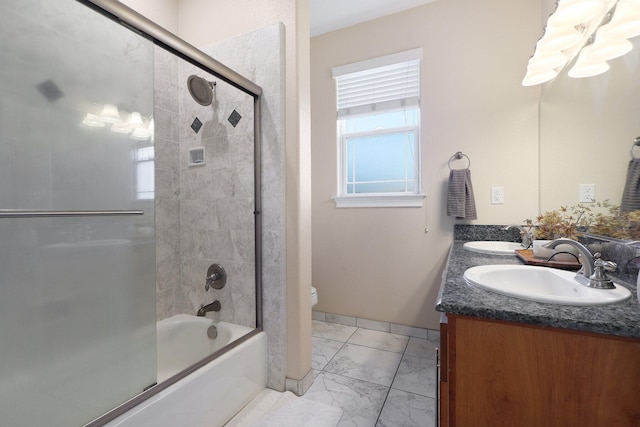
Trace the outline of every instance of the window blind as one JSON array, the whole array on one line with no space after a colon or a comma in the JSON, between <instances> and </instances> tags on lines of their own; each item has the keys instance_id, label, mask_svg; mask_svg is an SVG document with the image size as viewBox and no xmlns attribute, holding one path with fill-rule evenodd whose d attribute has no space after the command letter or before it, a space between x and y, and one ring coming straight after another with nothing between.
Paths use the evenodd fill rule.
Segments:
<instances>
[{"instance_id":1,"label":"window blind","mask_svg":"<svg viewBox=\"0 0 640 427\"><path fill-rule=\"evenodd\" d=\"M420 95L420 56L416 58L418 51L421 55L421 49L375 59L376 67L370 68L365 68L367 61L334 68L333 73L337 83L337 95L338 119L359 115L387 111L400 108L409 108L419 105ZM378 64L408 57L412 59L382 65ZM386 62L383 58L388 58Z\"/></svg>"}]
</instances>

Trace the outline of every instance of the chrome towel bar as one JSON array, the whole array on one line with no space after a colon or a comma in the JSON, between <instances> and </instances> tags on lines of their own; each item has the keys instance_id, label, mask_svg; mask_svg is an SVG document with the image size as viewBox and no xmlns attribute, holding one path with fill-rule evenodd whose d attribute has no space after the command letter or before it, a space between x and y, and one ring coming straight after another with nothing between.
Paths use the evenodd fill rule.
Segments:
<instances>
[{"instance_id":1,"label":"chrome towel bar","mask_svg":"<svg viewBox=\"0 0 640 427\"><path fill-rule=\"evenodd\" d=\"M142 215L145 213L140 210L77 210L70 211L60 210L31 210L9 209L0 209L0 218L28 218L51 217L68 217L91 216L121 216Z\"/></svg>"}]
</instances>

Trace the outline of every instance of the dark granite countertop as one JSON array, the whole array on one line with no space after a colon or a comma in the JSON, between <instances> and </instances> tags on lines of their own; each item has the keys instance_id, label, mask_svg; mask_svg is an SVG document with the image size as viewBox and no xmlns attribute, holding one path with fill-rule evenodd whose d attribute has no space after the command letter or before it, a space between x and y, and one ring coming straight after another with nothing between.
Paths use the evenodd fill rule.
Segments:
<instances>
[{"instance_id":1,"label":"dark granite countertop","mask_svg":"<svg viewBox=\"0 0 640 427\"><path fill-rule=\"evenodd\" d=\"M623 302L601 306L589 306L583 307L540 303L499 294L467 285L463 277L464 271L473 266L496 264L523 264L516 256L507 256L487 255L469 251L463 248L463 241L454 241L449 255L437 301L436 310L447 313L552 327L640 339L640 305L637 297L635 284L621 283L631 290L632 297Z\"/></svg>"}]
</instances>

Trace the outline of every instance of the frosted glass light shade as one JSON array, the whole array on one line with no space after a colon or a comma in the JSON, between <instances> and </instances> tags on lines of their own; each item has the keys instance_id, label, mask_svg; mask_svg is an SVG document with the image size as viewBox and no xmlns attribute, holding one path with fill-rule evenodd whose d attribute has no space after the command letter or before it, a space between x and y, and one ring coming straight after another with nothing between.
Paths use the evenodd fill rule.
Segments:
<instances>
[{"instance_id":1,"label":"frosted glass light shade","mask_svg":"<svg viewBox=\"0 0 640 427\"><path fill-rule=\"evenodd\" d=\"M139 128L141 129L136 129L131 133L130 138L136 140L146 140L150 139L151 135L148 131L148 130L144 128Z\"/></svg>"},{"instance_id":2,"label":"frosted glass light shade","mask_svg":"<svg viewBox=\"0 0 640 427\"><path fill-rule=\"evenodd\" d=\"M99 116L95 115L96 114L87 113L85 117L82 122L85 126L92 127L100 128L105 126L105 122L101 120Z\"/></svg>"},{"instance_id":3,"label":"frosted glass light shade","mask_svg":"<svg viewBox=\"0 0 640 427\"><path fill-rule=\"evenodd\" d=\"M606 61L622 56L629 52L633 49L633 45L628 39L611 39L602 37L598 35L595 42L592 44L583 48L583 50L589 57Z\"/></svg>"},{"instance_id":4,"label":"frosted glass light shade","mask_svg":"<svg viewBox=\"0 0 640 427\"><path fill-rule=\"evenodd\" d=\"M640 35L640 19L633 21L628 21L624 23L616 25L615 27L609 27L610 24L607 25L607 29L605 30L609 36L620 38L632 38ZM601 28L604 29L605 25Z\"/></svg>"},{"instance_id":5,"label":"frosted glass light shade","mask_svg":"<svg viewBox=\"0 0 640 427\"><path fill-rule=\"evenodd\" d=\"M537 45L537 49L560 51L575 46L583 40L583 35L572 26L568 26L560 28L548 26L545 30L545 34L540 40Z\"/></svg>"},{"instance_id":6,"label":"frosted glass light shade","mask_svg":"<svg viewBox=\"0 0 640 427\"><path fill-rule=\"evenodd\" d=\"M128 124L122 121L117 123L116 123L111 126L111 131L118 133L127 134L132 132L133 130Z\"/></svg>"},{"instance_id":7,"label":"frosted glass light shade","mask_svg":"<svg viewBox=\"0 0 640 427\"><path fill-rule=\"evenodd\" d=\"M139 112L132 112L130 115L128 122L129 127L133 129L140 129L144 128L144 124L142 120L142 118Z\"/></svg>"},{"instance_id":8,"label":"frosted glass light shade","mask_svg":"<svg viewBox=\"0 0 640 427\"><path fill-rule=\"evenodd\" d=\"M100 118L103 122L108 123L117 123L122 120L119 114L118 109L115 105L111 104L105 104L101 113L100 114Z\"/></svg>"},{"instance_id":9,"label":"frosted glass light shade","mask_svg":"<svg viewBox=\"0 0 640 427\"><path fill-rule=\"evenodd\" d=\"M155 132L155 124L153 116L151 116L148 124L147 129L149 133L150 137L153 137Z\"/></svg>"},{"instance_id":10,"label":"frosted glass light shade","mask_svg":"<svg viewBox=\"0 0 640 427\"><path fill-rule=\"evenodd\" d=\"M145 140L149 139L151 135L148 129L144 124L140 112L132 112L129 118L128 125L133 131L129 138L136 140Z\"/></svg>"},{"instance_id":11,"label":"frosted glass light shade","mask_svg":"<svg viewBox=\"0 0 640 427\"><path fill-rule=\"evenodd\" d=\"M584 50L583 50L574 65L569 71L567 76L574 78L582 78L594 76L604 73L609 70L610 66L606 61L598 58L589 57L588 52L585 54Z\"/></svg>"},{"instance_id":12,"label":"frosted glass light shade","mask_svg":"<svg viewBox=\"0 0 640 427\"><path fill-rule=\"evenodd\" d=\"M613 16L610 22L600 28L597 32L612 38L631 38L640 35L640 1L636 0L619 0L615 8Z\"/></svg>"},{"instance_id":13,"label":"frosted glass light shade","mask_svg":"<svg viewBox=\"0 0 640 427\"><path fill-rule=\"evenodd\" d=\"M602 11L604 7L604 2L601 0L564 0L560 1L556 10L548 19L548 23L555 25L577 25L585 22L592 18Z\"/></svg>"},{"instance_id":14,"label":"frosted glass light shade","mask_svg":"<svg viewBox=\"0 0 640 427\"><path fill-rule=\"evenodd\" d=\"M551 80L556 77L558 73L554 70L529 70L525 76L522 82L522 86L532 86L540 84Z\"/></svg>"},{"instance_id":15,"label":"frosted glass light shade","mask_svg":"<svg viewBox=\"0 0 640 427\"><path fill-rule=\"evenodd\" d=\"M551 52L553 51L536 51L533 57L531 57L528 63L528 69L552 69L564 66L567 61L567 57L559 51Z\"/></svg>"}]
</instances>

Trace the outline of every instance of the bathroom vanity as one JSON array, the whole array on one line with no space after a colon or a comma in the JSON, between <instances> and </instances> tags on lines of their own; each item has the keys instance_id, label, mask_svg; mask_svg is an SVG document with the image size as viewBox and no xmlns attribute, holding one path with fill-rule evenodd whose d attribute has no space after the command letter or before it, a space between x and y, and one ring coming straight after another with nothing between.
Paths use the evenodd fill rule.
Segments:
<instances>
[{"instance_id":1,"label":"bathroom vanity","mask_svg":"<svg viewBox=\"0 0 640 427\"><path fill-rule=\"evenodd\" d=\"M608 305L583 307L538 303L495 293L468 285L463 278L464 271L473 266L493 264L521 264L515 256L500 256L475 253L464 250L462 241L454 241L444 273L436 310L442 311L440 361L440 425L452 427L513 426L640 426L640 308L634 286L629 286L633 296L625 301Z\"/></svg>"}]
</instances>

